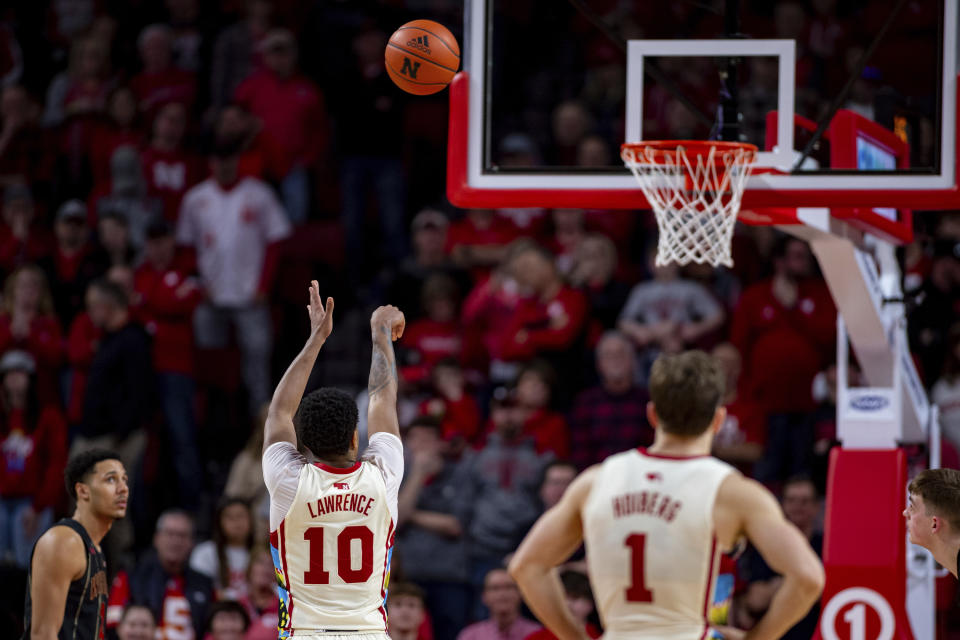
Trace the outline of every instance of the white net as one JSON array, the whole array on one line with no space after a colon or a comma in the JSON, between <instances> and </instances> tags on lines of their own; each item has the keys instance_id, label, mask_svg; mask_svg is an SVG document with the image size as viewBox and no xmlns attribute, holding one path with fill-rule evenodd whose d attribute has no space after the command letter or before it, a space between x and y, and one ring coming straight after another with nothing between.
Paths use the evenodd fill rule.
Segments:
<instances>
[{"instance_id":1,"label":"white net","mask_svg":"<svg viewBox=\"0 0 960 640\"><path fill-rule=\"evenodd\" d=\"M735 143L713 142L691 142L689 148L681 142L628 144L623 146L621 157L637 180L656 216L659 232L656 264L661 266L673 262L732 266L731 247L733 233L744 189L756 156L756 146Z\"/></svg>"}]
</instances>

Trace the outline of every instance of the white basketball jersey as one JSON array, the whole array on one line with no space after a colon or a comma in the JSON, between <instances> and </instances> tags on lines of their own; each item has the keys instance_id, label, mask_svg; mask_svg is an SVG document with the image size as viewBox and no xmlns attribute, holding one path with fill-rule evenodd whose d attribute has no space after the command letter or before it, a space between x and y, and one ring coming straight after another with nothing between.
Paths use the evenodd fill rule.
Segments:
<instances>
[{"instance_id":1,"label":"white basketball jersey","mask_svg":"<svg viewBox=\"0 0 960 640\"><path fill-rule=\"evenodd\" d=\"M588 571L606 638L643 638L647 640L698 640L707 636L706 618L712 598L720 552L713 526L713 508L720 483L735 469L712 457L679 458L653 455L640 448L609 457L601 466L582 511Z\"/></svg>"},{"instance_id":2,"label":"white basketball jersey","mask_svg":"<svg viewBox=\"0 0 960 640\"><path fill-rule=\"evenodd\" d=\"M340 469L319 464L306 464L301 468L296 496L285 516L271 537L280 590L280 638L308 634L312 631L336 631L386 632L385 599L395 526L388 503L388 496L382 471L370 461L360 460L352 468Z\"/></svg>"}]
</instances>

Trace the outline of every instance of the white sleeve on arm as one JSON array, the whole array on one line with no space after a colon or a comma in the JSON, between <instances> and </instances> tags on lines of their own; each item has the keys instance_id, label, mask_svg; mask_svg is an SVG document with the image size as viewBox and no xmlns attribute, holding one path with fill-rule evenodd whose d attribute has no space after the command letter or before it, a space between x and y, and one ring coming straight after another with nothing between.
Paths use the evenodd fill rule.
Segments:
<instances>
[{"instance_id":1,"label":"white sleeve on arm","mask_svg":"<svg viewBox=\"0 0 960 640\"><path fill-rule=\"evenodd\" d=\"M370 437L368 447L361 456L361 460L369 462L378 467L383 475L386 488L388 507L394 522L398 521L398 493L404 470L404 462L402 441L395 435L385 432L377 432Z\"/></svg>"},{"instance_id":2,"label":"white sleeve on arm","mask_svg":"<svg viewBox=\"0 0 960 640\"><path fill-rule=\"evenodd\" d=\"M271 445L264 451L262 462L264 481L270 496L270 526L272 532L276 530L292 505L298 489L300 471L307 461L290 442L278 442Z\"/></svg>"}]
</instances>

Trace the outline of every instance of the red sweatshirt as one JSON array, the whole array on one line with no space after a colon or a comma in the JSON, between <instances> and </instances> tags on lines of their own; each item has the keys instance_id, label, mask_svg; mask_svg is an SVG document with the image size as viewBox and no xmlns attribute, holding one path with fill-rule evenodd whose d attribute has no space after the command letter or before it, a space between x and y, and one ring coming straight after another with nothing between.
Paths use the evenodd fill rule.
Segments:
<instances>
[{"instance_id":1,"label":"red sweatshirt","mask_svg":"<svg viewBox=\"0 0 960 640\"><path fill-rule=\"evenodd\" d=\"M461 328L457 321L445 322L439 322L428 319L422 319L414 322L405 329L403 342L404 348L417 354L416 363L402 367L403 378L412 383L417 383L427 379L434 365L446 358L459 358L462 348Z\"/></svg>"},{"instance_id":2,"label":"red sweatshirt","mask_svg":"<svg viewBox=\"0 0 960 640\"><path fill-rule=\"evenodd\" d=\"M55 407L47 406L41 409L34 430L24 423L25 417L22 410L13 410L5 420L0 421L0 495L6 498L32 497L34 510L38 510L56 504L62 492L62 475L58 472L65 466L67 457L67 431L63 416Z\"/></svg>"},{"instance_id":3,"label":"red sweatshirt","mask_svg":"<svg viewBox=\"0 0 960 640\"><path fill-rule=\"evenodd\" d=\"M466 442L474 444L480 434L481 414L476 401L469 393L464 392L459 400L452 401L440 396L432 398L421 403L419 408L421 415L427 415L440 420L442 436L446 441L458 436L463 437Z\"/></svg>"},{"instance_id":4,"label":"red sweatshirt","mask_svg":"<svg viewBox=\"0 0 960 640\"><path fill-rule=\"evenodd\" d=\"M160 197L164 205L164 217L173 223L178 217L181 200L186 191L205 177L205 171L201 160L183 151L166 152L149 146L140 155L149 195Z\"/></svg>"},{"instance_id":5,"label":"red sweatshirt","mask_svg":"<svg viewBox=\"0 0 960 640\"><path fill-rule=\"evenodd\" d=\"M504 333L500 355L505 361L525 361L544 351L561 351L570 347L582 331L587 318L587 301L582 292L564 285L550 301L531 298L522 299L511 318L510 325Z\"/></svg>"},{"instance_id":6,"label":"red sweatshirt","mask_svg":"<svg viewBox=\"0 0 960 640\"><path fill-rule=\"evenodd\" d=\"M0 354L11 349L21 349L29 353L35 358L37 367L37 385L42 400L56 403L58 396L57 374L64 355L59 319L53 315L37 315L32 320L29 334L24 338L15 338L11 332L11 316L4 311L0 316Z\"/></svg>"},{"instance_id":7,"label":"red sweatshirt","mask_svg":"<svg viewBox=\"0 0 960 640\"><path fill-rule=\"evenodd\" d=\"M97 345L102 333L98 328L93 325L87 313L81 312L74 319L70 327L67 345L67 357L72 369L72 378L67 407L67 418L71 424L78 424L82 419L83 407L89 369L97 349Z\"/></svg>"},{"instance_id":8,"label":"red sweatshirt","mask_svg":"<svg viewBox=\"0 0 960 640\"><path fill-rule=\"evenodd\" d=\"M535 446L538 453L553 452L559 459L566 460L570 458L570 439L568 426L562 415L556 412L544 409L539 409L532 412L526 419L523 426L523 433L534 440Z\"/></svg>"},{"instance_id":9,"label":"red sweatshirt","mask_svg":"<svg viewBox=\"0 0 960 640\"><path fill-rule=\"evenodd\" d=\"M733 315L731 339L742 355L744 367L741 377L741 388L745 398L756 401L768 412L810 411L816 407L810 391L813 377L832 360L835 348L836 310L828 290L822 281L812 280L800 283L797 300L792 308L786 309L773 294L771 279L756 284L745 291Z\"/></svg>"},{"instance_id":10,"label":"red sweatshirt","mask_svg":"<svg viewBox=\"0 0 960 640\"><path fill-rule=\"evenodd\" d=\"M192 313L203 298L200 288L182 272L173 268L161 271L144 262L135 272L134 289L142 296L138 314L146 329L153 337L154 368L159 372L170 372L190 375L193 371L193 340Z\"/></svg>"}]
</instances>

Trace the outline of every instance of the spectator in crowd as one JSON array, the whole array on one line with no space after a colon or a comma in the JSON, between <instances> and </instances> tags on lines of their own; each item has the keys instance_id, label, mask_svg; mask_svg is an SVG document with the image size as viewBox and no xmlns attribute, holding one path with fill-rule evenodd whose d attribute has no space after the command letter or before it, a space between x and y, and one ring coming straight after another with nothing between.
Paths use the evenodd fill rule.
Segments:
<instances>
[{"instance_id":1,"label":"spectator in crowd","mask_svg":"<svg viewBox=\"0 0 960 640\"><path fill-rule=\"evenodd\" d=\"M95 258L107 267L119 265L133 265L136 253L131 242L128 217L121 209L111 208L97 212L97 237L98 245Z\"/></svg>"},{"instance_id":2,"label":"spectator in crowd","mask_svg":"<svg viewBox=\"0 0 960 640\"><path fill-rule=\"evenodd\" d=\"M277 595L277 585L276 572L270 552L262 548L251 553L247 576L247 595L241 599L250 619L250 625L244 640L276 640L279 621L279 599ZM391 584L389 590L391 594L399 585ZM391 609L390 616L391 621L394 613Z\"/></svg>"},{"instance_id":3,"label":"spectator in crowd","mask_svg":"<svg viewBox=\"0 0 960 640\"><path fill-rule=\"evenodd\" d=\"M248 0L245 4L245 15L242 20L222 30L216 39L214 46L211 75L210 96L213 108L221 108L230 102L237 88L241 83L260 62L260 43L270 28L273 9L273 3L268 0Z\"/></svg>"},{"instance_id":4,"label":"spectator in crowd","mask_svg":"<svg viewBox=\"0 0 960 640\"><path fill-rule=\"evenodd\" d=\"M918 303L909 313L907 323L911 348L916 355L921 372L928 383L937 378L948 352L947 337L950 328L960 315L957 303L960 291L960 259L956 247L960 246L960 240L952 239L936 242L929 274L915 296Z\"/></svg>"},{"instance_id":5,"label":"spectator in crowd","mask_svg":"<svg viewBox=\"0 0 960 640\"><path fill-rule=\"evenodd\" d=\"M158 198L148 195L139 151L130 145L117 147L110 158L111 193L96 200L96 212L99 220L107 211L122 212L126 220L129 242L135 251L140 251L145 243L147 227L163 215L163 202Z\"/></svg>"},{"instance_id":6,"label":"spectator in crowd","mask_svg":"<svg viewBox=\"0 0 960 640\"><path fill-rule=\"evenodd\" d=\"M538 493L544 512L556 505L560 500L572 481L576 478L578 472L576 467L571 463L559 458L547 464L544 469Z\"/></svg>"},{"instance_id":7,"label":"spectator in crowd","mask_svg":"<svg viewBox=\"0 0 960 640\"><path fill-rule=\"evenodd\" d=\"M731 341L743 357L742 391L745 400L758 402L767 417L766 450L754 467L755 477L762 482L773 483L787 476L808 471L812 434L806 414L815 408L811 393L812 379L835 355L836 309L824 282L812 276L812 258L805 242L789 236L782 236L773 251L774 273L772 278L754 285L745 291L735 312L731 329Z\"/></svg>"},{"instance_id":8,"label":"spectator in crowd","mask_svg":"<svg viewBox=\"0 0 960 640\"><path fill-rule=\"evenodd\" d=\"M401 373L404 380L412 384L420 384L426 382L434 366L442 360L449 358L458 359L462 349L462 341L460 324L457 320L458 316L459 297L456 284L451 278L442 274L433 274L425 281L422 291L422 305L426 313L426 317L412 322L405 328L403 349L399 357L402 362Z\"/></svg>"},{"instance_id":9,"label":"spectator in crowd","mask_svg":"<svg viewBox=\"0 0 960 640\"><path fill-rule=\"evenodd\" d=\"M574 618L586 632L587 636L595 639L601 637L601 631L592 621L595 611L595 605L589 579L584 573L568 569L560 572L560 579L565 593L567 606ZM556 640L556 636L548 629L544 628L527 636L526 640Z\"/></svg>"},{"instance_id":10,"label":"spectator in crowd","mask_svg":"<svg viewBox=\"0 0 960 640\"><path fill-rule=\"evenodd\" d=\"M960 450L960 322L950 328L947 341L947 350L941 376L934 384L931 393L931 400L938 405L940 421L943 437L949 441L954 447Z\"/></svg>"},{"instance_id":11,"label":"spectator in crowd","mask_svg":"<svg viewBox=\"0 0 960 640\"><path fill-rule=\"evenodd\" d=\"M180 103L189 107L194 102L196 91L196 74L173 65L173 30L165 24L152 24L142 30L137 40L137 45L143 69L131 79L130 85L136 97L139 110L146 115L148 121L152 120L160 107L164 104L172 102Z\"/></svg>"},{"instance_id":12,"label":"spectator in crowd","mask_svg":"<svg viewBox=\"0 0 960 640\"><path fill-rule=\"evenodd\" d=\"M405 133L403 123L406 101L403 92L398 92L386 72L383 54L388 37L378 28L365 28L354 36L348 48L354 59L339 70L343 75L335 79L338 90L328 95L332 114L336 117L340 161L341 217L346 234L348 265L351 274L360 276L371 263L364 236L368 196L375 194L386 259L395 264L400 263L408 252L405 215L406 189L401 154Z\"/></svg>"},{"instance_id":13,"label":"spectator in crowd","mask_svg":"<svg viewBox=\"0 0 960 640\"><path fill-rule=\"evenodd\" d=\"M464 218L454 223L447 232L446 249L455 265L470 271L475 281L479 281L490 273L491 269L501 263L507 255L508 245L521 234L509 219L496 215L492 209L469 209Z\"/></svg>"},{"instance_id":14,"label":"spectator in crowd","mask_svg":"<svg viewBox=\"0 0 960 640\"><path fill-rule=\"evenodd\" d=\"M157 109L148 146L142 151L141 158L148 194L161 200L163 204L163 217L174 224L179 214L180 203L186 191L201 179L202 168L198 159L183 148L183 139L186 128L188 112L185 106L179 102L168 102Z\"/></svg>"},{"instance_id":15,"label":"spectator in crowd","mask_svg":"<svg viewBox=\"0 0 960 640\"><path fill-rule=\"evenodd\" d=\"M814 481L807 476L794 476L786 481L783 486L781 501L785 517L800 530L809 541L811 546L818 555L822 555L823 535L816 525L820 509L820 501ZM740 567L748 584L746 592L742 597L741 603L745 611L741 612L741 620L745 618L751 625L763 615L769 607L774 596L782 583L782 578L766 565L758 552L751 548L740 560ZM814 605L806 616L781 637L786 640L806 640L814 635L819 617L820 607L819 602Z\"/></svg>"},{"instance_id":16,"label":"spectator in crowd","mask_svg":"<svg viewBox=\"0 0 960 640\"><path fill-rule=\"evenodd\" d=\"M453 638L468 620L471 606L469 563L466 530L470 517L473 488L465 465L446 458L444 454L444 445L437 422L428 418L418 418L409 425L405 433L405 450L411 458L400 490L398 502L397 553L404 577L422 586L437 640Z\"/></svg>"},{"instance_id":17,"label":"spectator in crowd","mask_svg":"<svg viewBox=\"0 0 960 640\"><path fill-rule=\"evenodd\" d=\"M29 187L22 183L14 183L7 186L4 191L3 210L3 224L0 228L0 269L10 271L29 262L35 261L51 253L52 244L49 233L40 226L35 224L35 210L33 196Z\"/></svg>"},{"instance_id":18,"label":"spectator in crowd","mask_svg":"<svg viewBox=\"0 0 960 640\"><path fill-rule=\"evenodd\" d=\"M514 363L504 362L501 352L512 324L512 316L519 302L516 284L505 265L499 265L486 280L476 285L464 301L461 320L464 327L464 351L462 359L466 367L486 373L492 383L506 384L516 376L517 367Z\"/></svg>"},{"instance_id":19,"label":"spectator in crowd","mask_svg":"<svg viewBox=\"0 0 960 640\"><path fill-rule=\"evenodd\" d=\"M29 565L34 543L53 522L53 509L62 493L61 476L51 471L65 467L67 456L67 433L64 418L54 405L41 402L36 386L36 366L34 358L24 351L10 350L0 358L0 483L0 561L11 559L17 566L26 569Z\"/></svg>"},{"instance_id":20,"label":"spectator in crowd","mask_svg":"<svg viewBox=\"0 0 960 640\"><path fill-rule=\"evenodd\" d=\"M109 44L95 35L77 37L71 44L68 69L54 77L49 86L45 103L46 107L42 122L47 126L56 126L62 123L68 116L81 115L102 111L111 87L110 76L110 57Z\"/></svg>"},{"instance_id":21,"label":"spectator in crowd","mask_svg":"<svg viewBox=\"0 0 960 640\"><path fill-rule=\"evenodd\" d=\"M535 360L524 365L517 379L515 396L523 421L522 431L525 436L532 439L539 454L551 453L562 460L570 456L570 437L568 427L563 415L553 410L553 396L557 381L556 371L546 362L541 360Z\"/></svg>"},{"instance_id":22,"label":"spectator in crowd","mask_svg":"<svg viewBox=\"0 0 960 640\"><path fill-rule=\"evenodd\" d=\"M269 521L269 496L262 478L262 458L265 424L268 405L264 405L256 416L251 434L243 449L235 457L230 467L224 494L241 498L252 506L254 518L254 539L259 540L266 539L270 532Z\"/></svg>"},{"instance_id":23,"label":"spectator in crowd","mask_svg":"<svg viewBox=\"0 0 960 640\"><path fill-rule=\"evenodd\" d=\"M270 397L269 365L272 346L272 323L266 302L278 261L281 241L290 234L290 225L281 206L269 188L257 178L238 176L238 150L232 146L217 147L211 160L212 176L191 189L184 198L176 234L178 244L195 251L199 273L208 299L197 308L194 320L195 339L198 347L205 349L224 348L231 325L235 330L243 361L243 376L247 389L251 414L255 413Z\"/></svg>"},{"instance_id":24,"label":"spectator in crowd","mask_svg":"<svg viewBox=\"0 0 960 640\"><path fill-rule=\"evenodd\" d=\"M674 353L691 346L721 327L725 318L723 310L708 290L698 283L680 278L679 265L672 263L661 266L654 264L651 251L650 267L654 277L649 281L639 283L633 288L621 313L618 328L633 340L638 350L641 375L645 379L653 362L660 353Z\"/></svg>"},{"instance_id":25,"label":"spectator in crowd","mask_svg":"<svg viewBox=\"0 0 960 640\"><path fill-rule=\"evenodd\" d=\"M115 151L123 145L139 149L144 137L138 110L136 97L129 87L122 85L112 90L107 101L106 117L98 120L90 144L89 152L94 194L98 196L109 193L111 186L111 159Z\"/></svg>"},{"instance_id":26,"label":"spectator in crowd","mask_svg":"<svg viewBox=\"0 0 960 640\"><path fill-rule=\"evenodd\" d=\"M473 489L472 512L467 529L472 571L472 582L478 589L490 568L501 566L506 555L514 550L522 537L539 513L536 491L544 461L536 451L532 441L523 437L523 410L515 406L511 398L495 398L491 402L491 420L494 431L488 435L486 443L466 464Z\"/></svg>"},{"instance_id":27,"label":"spectator in crowd","mask_svg":"<svg viewBox=\"0 0 960 640\"><path fill-rule=\"evenodd\" d=\"M448 276L456 282L458 290L463 293L469 290L471 283L465 272L454 265L446 253L445 248L449 222L445 215L436 210L427 208L417 213L411 225L411 244L412 254L406 258L394 269L389 269L385 275L385 297L404 311L408 321L414 321L426 312L421 306L423 286L430 276L440 274Z\"/></svg>"},{"instance_id":28,"label":"spectator in crowd","mask_svg":"<svg viewBox=\"0 0 960 640\"><path fill-rule=\"evenodd\" d=\"M214 527L212 539L197 545L193 550L190 557L190 567L213 580L218 599L238 599L247 594L247 571L254 542L253 518L250 506L245 500L236 497L224 496L218 505L214 519Z\"/></svg>"},{"instance_id":29,"label":"spectator in crowd","mask_svg":"<svg viewBox=\"0 0 960 640\"><path fill-rule=\"evenodd\" d=\"M175 259L176 247L172 229L166 221L159 219L148 226L143 261L135 273L133 287L139 302L137 314L152 338L153 366L157 374L160 404L171 445L176 453L173 460L177 477L180 506L190 510L195 509L202 489L202 468L198 457L194 400L195 396L192 315L204 297L198 283Z\"/></svg>"},{"instance_id":30,"label":"spectator in crowd","mask_svg":"<svg viewBox=\"0 0 960 640\"><path fill-rule=\"evenodd\" d=\"M129 605L124 608L116 632L118 640L156 640L156 623L152 612L148 607L141 605Z\"/></svg>"},{"instance_id":31,"label":"spectator in crowd","mask_svg":"<svg viewBox=\"0 0 960 640\"><path fill-rule=\"evenodd\" d=\"M87 225L87 206L79 200L69 200L58 208L54 223L54 234L57 242L52 255L37 262L42 268L50 285L52 298L56 313L64 331L68 330L75 316L83 310L85 293L88 284L104 273L108 265L99 257L93 254L90 238L90 231Z\"/></svg>"},{"instance_id":32,"label":"spectator in crowd","mask_svg":"<svg viewBox=\"0 0 960 640\"><path fill-rule=\"evenodd\" d=\"M725 376L726 386L722 402L727 412L725 421L713 438L713 455L735 466L746 475L752 475L753 466L761 457L765 441L765 426L764 415L757 403L742 397L739 392L739 382L742 360L738 351L732 344L725 342L714 347L711 354L720 364Z\"/></svg>"},{"instance_id":33,"label":"spectator in crowd","mask_svg":"<svg viewBox=\"0 0 960 640\"><path fill-rule=\"evenodd\" d=\"M615 328L619 314L625 303L630 290L628 285L614 278L618 263L617 249L612 240L606 236L599 234L587 234L578 245L572 256L572 263L568 278L572 285L579 288L586 296L589 303L592 322L599 326L597 330L602 331Z\"/></svg>"},{"instance_id":34,"label":"spectator in crowd","mask_svg":"<svg viewBox=\"0 0 960 640\"><path fill-rule=\"evenodd\" d=\"M250 625L250 620L248 614L241 604L233 600L224 600L213 603L211 607L207 625L207 637L211 640L243 640Z\"/></svg>"},{"instance_id":35,"label":"spectator in crowd","mask_svg":"<svg viewBox=\"0 0 960 640\"><path fill-rule=\"evenodd\" d=\"M42 271L34 265L24 265L8 276L4 285L3 310L0 314L0 353L13 348L25 350L35 359L38 390L44 402L54 401L57 397L56 375L63 358L60 328L54 310L46 279Z\"/></svg>"},{"instance_id":36,"label":"spectator in crowd","mask_svg":"<svg viewBox=\"0 0 960 640\"><path fill-rule=\"evenodd\" d=\"M518 285L522 297L504 333L500 354L505 361L526 361L534 357L544 358L556 371L564 371L564 378L559 381L556 398L566 400L581 381L579 374L582 370L587 311L586 298L581 292L565 284L557 270L552 254L532 242L522 240L511 246L507 261L508 269Z\"/></svg>"},{"instance_id":37,"label":"spectator in crowd","mask_svg":"<svg viewBox=\"0 0 960 640\"><path fill-rule=\"evenodd\" d=\"M497 567L490 570L485 576L483 582L482 601L489 611L489 618L475 623L465 628L458 636L458 640L520 640L541 629L540 625L520 616L521 596L515 583L505 569Z\"/></svg>"},{"instance_id":38,"label":"spectator in crowd","mask_svg":"<svg viewBox=\"0 0 960 640\"><path fill-rule=\"evenodd\" d=\"M214 597L213 584L209 578L187 566L194 539L194 524L188 513L176 510L168 510L157 519L152 550L142 557L132 571L119 571L111 587L107 613L107 628L114 628L119 622L124 608L131 604L142 605L150 609L157 623L158 632L163 639L176 637L191 640L200 640L204 634L208 610Z\"/></svg>"},{"instance_id":39,"label":"spectator in crowd","mask_svg":"<svg viewBox=\"0 0 960 640\"><path fill-rule=\"evenodd\" d=\"M577 252L580 245L586 237L585 215L583 209L563 208L553 209L551 215L549 228L550 232L545 242L546 248L554 254L558 271L565 277L569 276L572 270Z\"/></svg>"},{"instance_id":40,"label":"spectator in crowd","mask_svg":"<svg viewBox=\"0 0 960 640\"><path fill-rule=\"evenodd\" d=\"M635 447L652 444L654 434L646 419L646 408L649 398L646 390L637 384L635 372L636 357L633 343L623 334L617 331L607 331L598 343L595 352L596 366L600 379L599 384L579 393L570 414L570 427L572 446L571 459L580 470L603 461L609 455Z\"/></svg>"},{"instance_id":41,"label":"spectator in crowd","mask_svg":"<svg viewBox=\"0 0 960 640\"><path fill-rule=\"evenodd\" d=\"M47 178L50 168L48 142L47 137L39 126L39 108L26 88L16 84L4 84L0 90L0 159L0 181L7 182L16 179L25 180L30 184L35 184Z\"/></svg>"},{"instance_id":42,"label":"spectator in crowd","mask_svg":"<svg viewBox=\"0 0 960 640\"><path fill-rule=\"evenodd\" d=\"M273 29L267 33L259 46L262 53L263 66L244 80L236 90L235 99L261 121L263 135L272 147L282 151L282 164L275 178L279 180L283 203L292 222L297 225L306 221L310 211L310 171L326 154L329 129L322 93L314 82L297 72L297 44L293 35L285 29Z\"/></svg>"},{"instance_id":43,"label":"spectator in crowd","mask_svg":"<svg viewBox=\"0 0 960 640\"><path fill-rule=\"evenodd\" d=\"M144 329L132 320L128 298L121 285L106 279L100 279L91 284L87 292L87 309L92 325L101 332L90 366L84 397L83 420L73 444L76 450L97 447L110 447L118 452L125 468L138 469L140 456L146 445L146 429L153 419L154 395L154 378L148 337Z\"/></svg>"},{"instance_id":44,"label":"spectator in crowd","mask_svg":"<svg viewBox=\"0 0 960 640\"><path fill-rule=\"evenodd\" d=\"M387 608L389 612L388 625L388 633L391 640L422 640L421 629L426 619L425 597L422 589L413 583L402 582L391 585L387 598ZM454 639L456 635L441 635L435 628L433 637L439 640Z\"/></svg>"},{"instance_id":45,"label":"spectator in crowd","mask_svg":"<svg viewBox=\"0 0 960 640\"><path fill-rule=\"evenodd\" d=\"M454 450L461 451L464 447L475 443L480 435L481 419L481 411L474 396L467 387L464 373L457 361L451 358L442 360L435 365L431 373L432 395L420 405L420 413L439 421L443 440L447 441Z\"/></svg>"}]
</instances>

